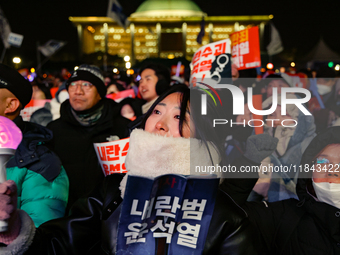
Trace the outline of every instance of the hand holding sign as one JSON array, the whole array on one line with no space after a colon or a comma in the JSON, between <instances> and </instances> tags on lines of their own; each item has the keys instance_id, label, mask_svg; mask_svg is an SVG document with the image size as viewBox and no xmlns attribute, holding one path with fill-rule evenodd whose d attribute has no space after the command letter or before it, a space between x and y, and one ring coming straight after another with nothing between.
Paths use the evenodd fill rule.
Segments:
<instances>
[{"instance_id":1,"label":"hand holding sign","mask_svg":"<svg viewBox=\"0 0 340 255\"><path fill-rule=\"evenodd\" d=\"M6 182L6 164L10 157L14 155L16 149L20 143L22 139L22 134L20 129L10 120L4 117L0 116L0 183ZM8 225L6 221L0 221L0 232L3 232L7 230L7 225Z\"/></svg>"}]
</instances>

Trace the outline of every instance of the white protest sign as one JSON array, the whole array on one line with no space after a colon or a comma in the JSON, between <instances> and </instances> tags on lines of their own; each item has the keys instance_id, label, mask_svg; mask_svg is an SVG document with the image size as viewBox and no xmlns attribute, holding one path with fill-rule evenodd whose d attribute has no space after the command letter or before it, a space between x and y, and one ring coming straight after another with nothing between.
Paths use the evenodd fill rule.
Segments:
<instances>
[{"instance_id":1,"label":"white protest sign","mask_svg":"<svg viewBox=\"0 0 340 255\"><path fill-rule=\"evenodd\" d=\"M115 173L126 173L125 160L129 146L129 138L108 142L98 143L94 143L94 148L96 152L99 162L102 168L103 172L105 176Z\"/></svg>"},{"instance_id":2,"label":"white protest sign","mask_svg":"<svg viewBox=\"0 0 340 255\"><path fill-rule=\"evenodd\" d=\"M198 49L193 58L191 64L192 69L190 81L195 87L196 85L196 81L199 82L199 81L204 82L204 79L212 79L219 83L222 78L231 78L231 46L230 39L223 40L208 44Z\"/></svg>"}]
</instances>

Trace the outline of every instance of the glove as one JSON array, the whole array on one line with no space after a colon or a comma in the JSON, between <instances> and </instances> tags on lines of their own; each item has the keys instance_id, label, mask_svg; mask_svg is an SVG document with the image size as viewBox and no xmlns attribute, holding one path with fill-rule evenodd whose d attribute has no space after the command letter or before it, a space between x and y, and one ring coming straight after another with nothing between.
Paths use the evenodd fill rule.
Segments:
<instances>
[{"instance_id":1,"label":"glove","mask_svg":"<svg viewBox=\"0 0 340 255\"><path fill-rule=\"evenodd\" d=\"M18 214L17 207L17 187L14 181L8 180L0 184L0 220L4 220L8 221L8 230L0 233L0 243L5 243L3 244L9 245L12 241L16 239L20 232L21 224L20 218Z\"/></svg>"},{"instance_id":2,"label":"glove","mask_svg":"<svg viewBox=\"0 0 340 255\"><path fill-rule=\"evenodd\" d=\"M247 158L256 163L261 163L263 159L264 159L272 154L276 148L278 143L278 139L267 134L260 134L258 135L253 135L249 137L248 138L246 142L246 149L244 155Z\"/></svg>"}]
</instances>

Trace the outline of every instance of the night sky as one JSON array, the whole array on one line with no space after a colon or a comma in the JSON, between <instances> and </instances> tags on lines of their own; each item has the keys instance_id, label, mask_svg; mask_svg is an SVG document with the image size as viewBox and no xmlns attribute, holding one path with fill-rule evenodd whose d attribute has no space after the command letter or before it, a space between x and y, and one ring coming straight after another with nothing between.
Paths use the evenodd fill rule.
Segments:
<instances>
[{"instance_id":1,"label":"night sky","mask_svg":"<svg viewBox=\"0 0 340 255\"><path fill-rule=\"evenodd\" d=\"M336 0L301 1L297 0L294 1L290 0L285 1L271 0L260 1L248 0L226 1L228 0L193 0L199 7L210 16L247 15L265 15L274 14L273 22L281 36L285 50L289 54L305 55L315 46L321 36L330 48L340 54L340 1ZM60 54L66 54L77 51L77 34L76 29L68 19L69 16L106 16L107 6L107 0L84 0L80 1L66 0L52 0L12 1L8 0L0 2L0 6L4 12L10 24L12 32L24 35L24 39L21 48L11 47L6 54L7 59L11 59L13 55L20 55L25 62L31 62L36 60L36 42L38 41L42 44L51 39L67 41L68 43L60 52ZM144 0L120 0L124 13L128 16L135 11ZM0 51L4 47L1 42Z\"/></svg>"}]
</instances>

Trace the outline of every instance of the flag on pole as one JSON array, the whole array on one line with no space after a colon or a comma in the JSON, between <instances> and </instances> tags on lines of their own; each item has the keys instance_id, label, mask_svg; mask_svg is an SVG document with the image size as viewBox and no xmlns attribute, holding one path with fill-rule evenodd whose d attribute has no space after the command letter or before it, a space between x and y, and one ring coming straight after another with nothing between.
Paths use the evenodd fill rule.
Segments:
<instances>
[{"instance_id":1,"label":"flag on pole","mask_svg":"<svg viewBox=\"0 0 340 255\"><path fill-rule=\"evenodd\" d=\"M122 11L123 11L122 7L121 6L118 1L119 0L109 0L107 14L108 18L109 17L118 23L118 25L126 29L129 24L129 22L127 18Z\"/></svg>"},{"instance_id":2,"label":"flag on pole","mask_svg":"<svg viewBox=\"0 0 340 255\"><path fill-rule=\"evenodd\" d=\"M197 43L202 44L202 40L205 34L205 24L204 15L202 18L201 25L201 29L198 35L197 36Z\"/></svg>"},{"instance_id":3,"label":"flag on pole","mask_svg":"<svg viewBox=\"0 0 340 255\"><path fill-rule=\"evenodd\" d=\"M8 40L7 40L9 44L13 46L20 47L22 43L24 36L19 34L13 33L11 32L9 35Z\"/></svg>"},{"instance_id":4,"label":"flag on pole","mask_svg":"<svg viewBox=\"0 0 340 255\"><path fill-rule=\"evenodd\" d=\"M270 26L271 40L269 44L267 45L267 49L268 55L272 56L273 55L277 54L283 51L284 48L283 47L281 39L278 31L275 27L271 21Z\"/></svg>"},{"instance_id":5,"label":"flag on pole","mask_svg":"<svg viewBox=\"0 0 340 255\"><path fill-rule=\"evenodd\" d=\"M38 49L44 56L49 57L51 56L62 47L66 44L66 42L54 40L50 40L43 45L38 47Z\"/></svg>"},{"instance_id":6,"label":"flag on pole","mask_svg":"<svg viewBox=\"0 0 340 255\"><path fill-rule=\"evenodd\" d=\"M9 34L11 33L11 29L7 19L4 14L1 8L0 9L0 33L5 49L10 48L10 45L8 41Z\"/></svg>"}]
</instances>

